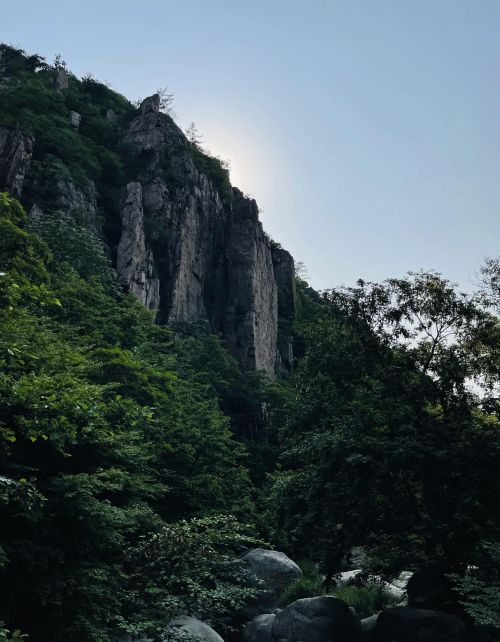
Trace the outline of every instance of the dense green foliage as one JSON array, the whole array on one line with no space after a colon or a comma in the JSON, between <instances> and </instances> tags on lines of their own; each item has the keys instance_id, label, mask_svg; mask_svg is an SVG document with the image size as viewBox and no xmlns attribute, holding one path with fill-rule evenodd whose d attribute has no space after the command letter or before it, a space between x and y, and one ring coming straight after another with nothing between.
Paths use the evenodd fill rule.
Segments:
<instances>
[{"instance_id":1,"label":"dense green foliage","mask_svg":"<svg viewBox=\"0 0 500 642\"><path fill-rule=\"evenodd\" d=\"M455 583L456 590L469 615L478 623L500 629L500 545L498 541L494 543L486 542L480 542L475 561L477 565L470 567L463 576L453 575L451 576Z\"/></svg>"},{"instance_id":2,"label":"dense green foliage","mask_svg":"<svg viewBox=\"0 0 500 642\"><path fill-rule=\"evenodd\" d=\"M370 553L372 569L392 576L404 568L415 569L430 565L461 574L475 561L476 545L483 539L500 537L499 491L500 439L497 402L499 321L481 302L481 297L461 295L440 275L422 273L379 285L360 282L356 288L325 293L323 315L301 328L306 349L285 400L286 412L281 413L281 469L275 476L273 498L284 540L293 551L315 558L329 578L335 574L353 546L365 545Z\"/></svg>"},{"instance_id":3,"label":"dense green foliage","mask_svg":"<svg viewBox=\"0 0 500 642\"><path fill-rule=\"evenodd\" d=\"M255 596L259 586L236 557L260 535L304 562L304 575L282 595L283 603L328 591L356 545L366 548L370 570L390 578L403 569L433 568L453 579L458 600L477 623L499 627L500 457L499 390L500 376L500 260L486 260L477 294L463 295L440 275L430 272L318 294L297 274L293 315L280 319L281 341L294 337L295 372L271 385L260 373L244 373L205 326L161 327L133 297L122 293L111 265L119 233L118 197L126 181L146 177L158 163L170 190L181 186L168 149L160 159L150 152L139 154L119 143L120 131L137 112L124 97L89 76L80 80L69 73L68 89L56 91L55 76L64 67L4 45L0 49L0 122L36 136L30 172L24 186L23 204L40 206L28 222L23 206L6 194L0 194L0 616L0 639L41 641L109 642L113 632L175 636L166 626L173 615L190 612L229 632L232 614ZM235 199L225 164L203 152L194 133L189 145L171 151L188 157L211 179L227 208ZM390 603L380 585L339 588L337 594L364 616ZM66 210L60 196L71 184L97 203L97 212ZM145 232L160 256L167 228L148 219ZM79 129L70 124L70 111L83 115Z\"/></svg>"},{"instance_id":4,"label":"dense green foliage","mask_svg":"<svg viewBox=\"0 0 500 642\"><path fill-rule=\"evenodd\" d=\"M348 604L349 606L354 608L359 617L363 618L367 617L384 609L395 605L397 601L383 586L372 582L364 585L358 585L354 584L345 586L338 589L334 592L334 595Z\"/></svg>"},{"instance_id":5,"label":"dense green foliage","mask_svg":"<svg viewBox=\"0 0 500 642\"><path fill-rule=\"evenodd\" d=\"M147 623L154 618L154 612L160 612L169 617L184 613L192 614L206 621L218 623L218 630L227 630L231 628L230 616L260 594L260 585L246 563L237 557L242 551L259 543L250 533L249 528L238 523L234 518L218 516L179 522L165 527L160 531L142 539L129 553L129 563L132 570L131 589L128 596L131 609ZM141 632L141 627L134 624L131 632ZM218 578L217 584L212 581L214 577Z\"/></svg>"},{"instance_id":6,"label":"dense green foliage","mask_svg":"<svg viewBox=\"0 0 500 642\"><path fill-rule=\"evenodd\" d=\"M128 608L127 585L136 583L137 569L129 560L143 539L165 531L165 522L220 511L249 515L252 511L249 479L243 464L244 451L234 440L213 388L194 375L188 352L170 330L153 325L150 316L132 297L106 291L111 278L102 275L83 280L76 271L82 264L77 245L66 258L74 262L54 262L50 249L39 237L22 230L23 211L15 201L2 194L0 201L2 275L0 279L0 357L1 361L0 464L5 481L1 486L2 529L0 543L2 617L8 622L20 623L33 639L50 639L107 640L110 627L121 625ZM237 528L229 525L212 532L213 545L230 550ZM215 586L220 592L220 611L224 611L224 600L242 599L225 587L222 576ZM204 564L197 551L191 550L189 563ZM218 342L211 341L211 353L225 354ZM173 612L166 610L156 618L155 627ZM208 557L213 579L218 577L213 558ZM207 599L200 589L194 600ZM50 237L57 253L59 239ZM89 246L82 244L81 251L85 256Z\"/></svg>"},{"instance_id":7,"label":"dense green foliage","mask_svg":"<svg viewBox=\"0 0 500 642\"><path fill-rule=\"evenodd\" d=\"M285 588L280 598L280 603L283 607L298 599L307 598L324 594L324 582L316 564L306 561L299 563L299 565L302 571L302 576L298 577L295 581Z\"/></svg>"}]
</instances>

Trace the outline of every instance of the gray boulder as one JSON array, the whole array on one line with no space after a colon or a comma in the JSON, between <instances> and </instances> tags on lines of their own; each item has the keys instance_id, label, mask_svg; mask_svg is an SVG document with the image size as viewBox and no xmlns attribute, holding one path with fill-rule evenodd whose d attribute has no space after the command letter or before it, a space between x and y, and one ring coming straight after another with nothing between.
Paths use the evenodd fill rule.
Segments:
<instances>
[{"instance_id":1,"label":"gray boulder","mask_svg":"<svg viewBox=\"0 0 500 642\"><path fill-rule=\"evenodd\" d=\"M443 612L407 607L395 607L384 611L379 615L375 629L374 638L375 642L466 642L467 636L465 625L456 617Z\"/></svg>"},{"instance_id":2,"label":"gray boulder","mask_svg":"<svg viewBox=\"0 0 500 642\"><path fill-rule=\"evenodd\" d=\"M377 621L378 621L379 613L374 614L361 620L360 624L362 633L362 638L364 642L372 642L375 633Z\"/></svg>"},{"instance_id":3,"label":"gray boulder","mask_svg":"<svg viewBox=\"0 0 500 642\"><path fill-rule=\"evenodd\" d=\"M245 642L274 642L274 639L272 635L272 627L277 614L261 614L248 623L243 632L243 637Z\"/></svg>"},{"instance_id":4,"label":"gray boulder","mask_svg":"<svg viewBox=\"0 0 500 642\"><path fill-rule=\"evenodd\" d=\"M180 628L191 636L198 639L201 642L224 642L221 636L207 624L194 617L185 615L180 615L170 621L169 626Z\"/></svg>"},{"instance_id":5,"label":"gray boulder","mask_svg":"<svg viewBox=\"0 0 500 642\"><path fill-rule=\"evenodd\" d=\"M361 639L361 629L359 620L350 610L346 603L332 596L321 596L317 597L300 599L292 603L275 616L272 626L272 635L275 641L304 642L356 642Z\"/></svg>"},{"instance_id":6,"label":"gray boulder","mask_svg":"<svg viewBox=\"0 0 500 642\"><path fill-rule=\"evenodd\" d=\"M243 558L250 566L254 574L264 583L264 587L268 593L266 602L273 603L283 591L288 586L301 576L302 572L298 565L282 552L258 548L250 551Z\"/></svg>"}]
</instances>

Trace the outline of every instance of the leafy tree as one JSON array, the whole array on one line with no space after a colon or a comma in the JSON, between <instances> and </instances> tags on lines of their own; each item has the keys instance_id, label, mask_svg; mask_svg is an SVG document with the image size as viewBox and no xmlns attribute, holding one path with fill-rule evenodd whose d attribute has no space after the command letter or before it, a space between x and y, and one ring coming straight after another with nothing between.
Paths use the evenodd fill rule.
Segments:
<instances>
[{"instance_id":1,"label":"leafy tree","mask_svg":"<svg viewBox=\"0 0 500 642\"><path fill-rule=\"evenodd\" d=\"M498 542L485 542L480 543L476 560L477 565L471 566L463 576L453 575L457 592L459 593L461 602L465 607L467 612L478 624L500 630L500 546Z\"/></svg>"},{"instance_id":2,"label":"leafy tree","mask_svg":"<svg viewBox=\"0 0 500 642\"><path fill-rule=\"evenodd\" d=\"M194 122L191 122L185 133L188 140L196 149L202 151L202 136L199 131Z\"/></svg>"},{"instance_id":3,"label":"leafy tree","mask_svg":"<svg viewBox=\"0 0 500 642\"><path fill-rule=\"evenodd\" d=\"M18 203L3 194L0 200L0 260L2 265L0 331L0 482L0 520L0 615L12 628L18 624L34 640L72 638L82 642L108 642L112 631L132 617L124 588L134 572L127 553L177 519L232 509L251 513L250 484L243 464L244 450L234 441L227 418L221 413L215 392L185 368L172 331L153 325L151 315L135 299L108 288L105 279L90 275L85 269L97 265L106 277L106 267L98 241L76 226L75 235L89 242L67 251L56 233L51 240L56 255L72 263L90 280L85 280L66 262L58 262L40 237L19 227L26 219ZM144 609L154 612L153 594ZM71 236L73 222L63 220ZM156 625L163 619L156 611Z\"/></svg>"},{"instance_id":4,"label":"leafy tree","mask_svg":"<svg viewBox=\"0 0 500 642\"><path fill-rule=\"evenodd\" d=\"M251 527L239 523L234 517L217 515L185 521L163 527L161 531L141 540L128 554L131 571L128 592L132 612L139 613L139 619L125 629L135 633L161 633L169 619L180 613L188 613L215 624L219 630L230 630L231 616L262 592L259 582L245 562L238 558L247 548L260 544L253 535ZM156 612L162 612L164 620L159 629L150 626Z\"/></svg>"},{"instance_id":5,"label":"leafy tree","mask_svg":"<svg viewBox=\"0 0 500 642\"><path fill-rule=\"evenodd\" d=\"M320 561L328 576L333 576L353 545L365 545L371 549L373 567L389 574L432 563L463 572L479 539L499 529L499 516L494 497L498 491L497 468L500 462L500 445L497 412L487 401L493 386L499 323L470 297L456 293L447 281L430 272L380 284L359 283L356 288L325 293L324 302L330 307L327 315L304 326L305 354L292 383L294 394L288 398L282 430L282 469L275 477L274 500L279 520L293 550L306 550Z\"/></svg>"}]
</instances>

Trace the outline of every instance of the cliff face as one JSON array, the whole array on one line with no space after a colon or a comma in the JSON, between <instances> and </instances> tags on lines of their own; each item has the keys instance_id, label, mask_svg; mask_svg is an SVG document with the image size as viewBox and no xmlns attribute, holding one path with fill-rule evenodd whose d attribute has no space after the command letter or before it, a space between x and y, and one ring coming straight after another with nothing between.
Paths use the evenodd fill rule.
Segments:
<instances>
[{"instance_id":1,"label":"cliff face","mask_svg":"<svg viewBox=\"0 0 500 642\"><path fill-rule=\"evenodd\" d=\"M142 202L142 188L140 183L132 182L127 185L125 202L122 211L122 232L117 255L117 269L122 285L137 296L144 306L155 311L159 306L159 279L154 275L155 269L154 262L151 250L146 247L144 224L144 214Z\"/></svg>"},{"instance_id":2,"label":"cliff face","mask_svg":"<svg viewBox=\"0 0 500 642\"><path fill-rule=\"evenodd\" d=\"M116 149L122 156L128 181L114 199L118 211L113 252L116 257L116 267L123 287L137 296L146 307L155 311L159 323L179 323L208 322L213 331L221 335L228 349L245 369L260 369L273 378L277 371L291 368L291 343L278 337L280 317L293 313L293 260L287 252L275 249L259 223L257 203L230 186L226 171L187 139L170 117L160 111L160 97L156 95L144 100L138 112L120 129ZM51 211L71 211L80 221L99 230L98 216L106 217L99 188L91 180L83 184L63 175L50 185ZM24 179L29 169L35 140L17 128L0 128L0 183L11 193L21 197ZM40 210L38 194L47 193L46 173L39 170L37 176L29 182L30 204L38 213L47 210L44 202ZM63 96L68 84L59 87L56 76L55 90ZM104 119L115 128L115 119L108 119L108 108ZM84 115L79 130L85 132L86 123Z\"/></svg>"},{"instance_id":3,"label":"cliff face","mask_svg":"<svg viewBox=\"0 0 500 642\"><path fill-rule=\"evenodd\" d=\"M228 271L228 290L223 327L223 335L230 350L245 368L262 370L271 375L275 372L277 364L278 305L277 290L273 268L271 246L263 231L262 226L258 219L258 209L255 201L247 199L238 191L234 189L235 197L231 212L229 241L226 248Z\"/></svg>"},{"instance_id":4,"label":"cliff face","mask_svg":"<svg viewBox=\"0 0 500 642\"><path fill-rule=\"evenodd\" d=\"M192 147L181 131L168 116L159 111L159 96L153 96L142 103L138 116L132 121L122 140L133 149L136 156L147 159L147 167L142 169L137 178L138 182L126 186L129 194L122 211L122 235L118 249L117 267L122 280L147 306L158 310L158 319L162 322L194 322L207 319L214 331L221 333L229 350L244 368L262 370L272 377L280 361L278 353L278 291L276 280L290 280L285 289L293 297L293 259L291 274L285 274L278 263L278 275L275 275L271 243L266 237L259 221L257 204L233 188L229 199L221 197L221 190L210 176L196 165L197 150ZM131 204L131 192L136 205ZM289 362L289 348L285 361Z\"/></svg>"},{"instance_id":5,"label":"cliff face","mask_svg":"<svg viewBox=\"0 0 500 642\"><path fill-rule=\"evenodd\" d=\"M21 197L24 180L28 172L33 151L34 137L24 133L18 127L8 127L0 125L0 189L7 191L17 198Z\"/></svg>"}]
</instances>

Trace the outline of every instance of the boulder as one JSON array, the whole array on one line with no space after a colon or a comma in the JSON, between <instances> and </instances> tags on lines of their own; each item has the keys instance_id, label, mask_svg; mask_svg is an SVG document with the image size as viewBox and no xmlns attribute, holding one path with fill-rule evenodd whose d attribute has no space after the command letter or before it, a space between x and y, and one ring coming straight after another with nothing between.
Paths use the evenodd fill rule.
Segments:
<instances>
[{"instance_id":1,"label":"boulder","mask_svg":"<svg viewBox=\"0 0 500 642\"><path fill-rule=\"evenodd\" d=\"M243 632L243 637L245 642L274 642L274 639L272 635L272 627L277 614L262 614L253 619L252 621L247 624Z\"/></svg>"},{"instance_id":2,"label":"boulder","mask_svg":"<svg viewBox=\"0 0 500 642\"><path fill-rule=\"evenodd\" d=\"M351 584L357 577L363 573L362 569L354 569L356 570L351 570L340 573L337 578L336 583L336 587L339 588Z\"/></svg>"},{"instance_id":3,"label":"boulder","mask_svg":"<svg viewBox=\"0 0 500 642\"><path fill-rule=\"evenodd\" d=\"M361 629L359 620L350 610L346 603L332 596L321 596L317 597L300 599L292 603L275 616L272 626L272 635L275 641L302 642L356 642L361 639Z\"/></svg>"},{"instance_id":4,"label":"boulder","mask_svg":"<svg viewBox=\"0 0 500 642\"><path fill-rule=\"evenodd\" d=\"M267 596L267 602L274 602L288 585L294 582L297 578L301 577L302 572L298 565L282 552L258 548L250 551L243 558L250 566L253 572L258 578L264 582L264 588L268 591Z\"/></svg>"},{"instance_id":5,"label":"boulder","mask_svg":"<svg viewBox=\"0 0 500 642\"><path fill-rule=\"evenodd\" d=\"M406 607L395 607L382 612L378 618L373 638L375 642L466 642L467 636L464 624L456 617L443 612Z\"/></svg>"},{"instance_id":6,"label":"boulder","mask_svg":"<svg viewBox=\"0 0 500 642\"><path fill-rule=\"evenodd\" d=\"M185 615L180 615L170 621L169 626L180 628L191 636L198 639L201 642L224 642L221 636L207 624L194 617Z\"/></svg>"},{"instance_id":7,"label":"boulder","mask_svg":"<svg viewBox=\"0 0 500 642\"><path fill-rule=\"evenodd\" d=\"M377 622L379 617L379 613L375 614L361 620L360 625L361 623L361 629L365 640L371 640L376 628Z\"/></svg>"},{"instance_id":8,"label":"boulder","mask_svg":"<svg viewBox=\"0 0 500 642\"><path fill-rule=\"evenodd\" d=\"M455 609L457 600L456 595L453 590L451 581L447 576L448 570L443 568L430 566L420 569L408 580L407 584L408 606L417 608L449 612Z\"/></svg>"}]
</instances>

